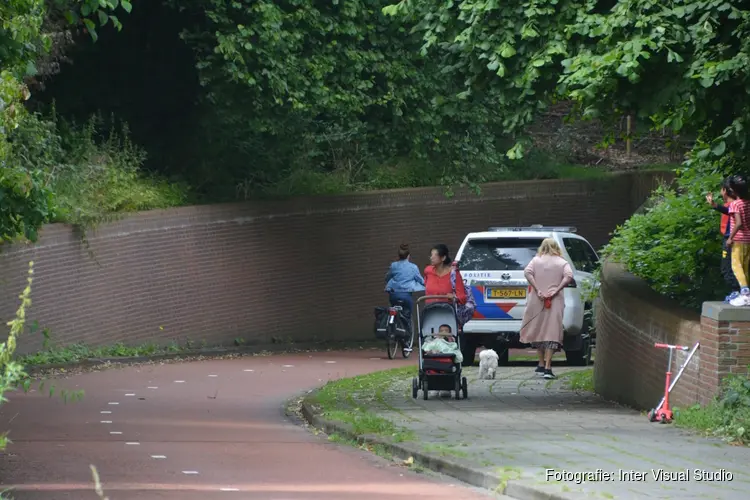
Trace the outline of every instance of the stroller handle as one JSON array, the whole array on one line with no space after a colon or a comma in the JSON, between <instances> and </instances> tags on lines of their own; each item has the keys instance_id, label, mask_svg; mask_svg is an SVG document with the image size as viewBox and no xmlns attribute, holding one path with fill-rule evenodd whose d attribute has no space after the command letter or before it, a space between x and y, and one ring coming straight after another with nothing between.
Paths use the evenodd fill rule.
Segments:
<instances>
[{"instance_id":1,"label":"stroller handle","mask_svg":"<svg viewBox=\"0 0 750 500\"><path fill-rule=\"evenodd\" d=\"M417 304L427 300L439 299L444 300L448 300L447 296L441 295L427 295L417 298L416 303Z\"/></svg>"}]
</instances>

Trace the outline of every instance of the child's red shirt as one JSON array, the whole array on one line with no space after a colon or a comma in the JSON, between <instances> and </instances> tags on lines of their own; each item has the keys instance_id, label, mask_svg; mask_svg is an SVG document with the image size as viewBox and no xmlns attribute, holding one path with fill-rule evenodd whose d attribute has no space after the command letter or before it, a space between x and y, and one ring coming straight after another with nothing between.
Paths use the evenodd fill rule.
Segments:
<instances>
[{"instance_id":1,"label":"child's red shirt","mask_svg":"<svg viewBox=\"0 0 750 500\"><path fill-rule=\"evenodd\" d=\"M728 209L730 220L730 231L734 230L735 222L735 214L739 214L742 224L742 225L735 235L733 241L740 243L750 243L750 201L746 200L738 199L733 201L729 204Z\"/></svg>"}]
</instances>

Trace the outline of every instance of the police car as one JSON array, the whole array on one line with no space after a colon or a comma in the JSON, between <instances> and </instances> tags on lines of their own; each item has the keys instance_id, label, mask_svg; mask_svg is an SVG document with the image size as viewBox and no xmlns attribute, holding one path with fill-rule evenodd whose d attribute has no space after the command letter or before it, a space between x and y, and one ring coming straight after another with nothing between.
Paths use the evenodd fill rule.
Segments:
<instances>
[{"instance_id":1,"label":"police car","mask_svg":"<svg viewBox=\"0 0 750 500\"><path fill-rule=\"evenodd\" d=\"M527 298L531 288L524 276L524 269L535 255L543 239L552 238L558 243L562 251L562 255L570 264L574 274L574 281L563 291L565 303L563 325L565 334L563 346L568 364L579 366L589 364L593 340L591 336L590 291L600 286L593 275L599 264L599 256L586 239L576 234L576 227L545 227L538 224L527 227L495 227L483 232L470 233L465 238L456 256L467 291L471 290L476 304L474 317L464 325L461 344L465 367L474 363L475 350L480 346L494 349L500 356L500 363L508 363L508 349L530 347L520 343L519 336Z\"/></svg>"}]
</instances>

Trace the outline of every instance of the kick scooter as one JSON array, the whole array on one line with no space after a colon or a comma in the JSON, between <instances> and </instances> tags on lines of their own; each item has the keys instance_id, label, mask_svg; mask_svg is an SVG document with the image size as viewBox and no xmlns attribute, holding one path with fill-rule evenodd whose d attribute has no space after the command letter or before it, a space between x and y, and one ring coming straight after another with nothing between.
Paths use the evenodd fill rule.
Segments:
<instances>
[{"instance_id":1,"label":"kick scooter","mask_svg":"<svg viewBox=\"0 0 750 500\"><path fill-rule=\"evenodd\" d=\"M666 374L665 389L665 395L657 406L648 413L649 421L653 422L670 423L673 419L673 413L669 405L669 394L672 390L681 376L697 350L700 344L696 343L692 350L687 346L673 345L656 343L654 347L669 349L668 365ZM690 350L689 355L681 366L675 379L671 381L671 369L673 353L677 349L684 351Z\"/></svg>"}]
</instances>

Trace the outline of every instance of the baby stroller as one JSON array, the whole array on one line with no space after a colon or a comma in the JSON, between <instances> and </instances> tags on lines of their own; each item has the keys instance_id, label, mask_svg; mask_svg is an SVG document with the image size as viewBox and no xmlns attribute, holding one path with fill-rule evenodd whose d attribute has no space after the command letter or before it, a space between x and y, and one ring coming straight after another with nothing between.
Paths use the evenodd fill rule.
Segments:
<instances>
[{"instance_id":1,"label":"baby stroller","mask_svg":"<svg viewBox=\"0 0 750 500\"><path fill-rule=\"evenodd\" d=\"M454 391L455 399L468 398L467 378L462 377L462 368L461 363L456 363L456 354L427 354L423 352L423 346L427 337L434 337L447 336L440 333L440 326L449 326L451 331L450 336L455 337L458 349L460 351L460 335L454 303L438 302L426 304L420 314L420 305L429 300L444 297L424 296L417 299L416 304L419 356L418 377L413 377L412 390L413 398L417 398L420 389L423 393L423 399L428 400L428 391Z\"/></svg>"}]
</instances>

